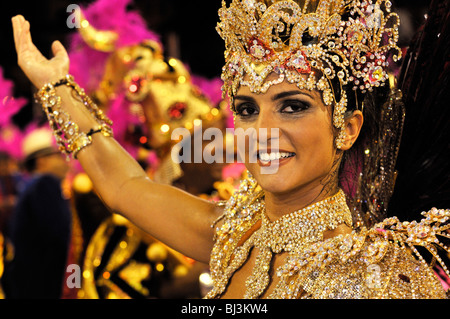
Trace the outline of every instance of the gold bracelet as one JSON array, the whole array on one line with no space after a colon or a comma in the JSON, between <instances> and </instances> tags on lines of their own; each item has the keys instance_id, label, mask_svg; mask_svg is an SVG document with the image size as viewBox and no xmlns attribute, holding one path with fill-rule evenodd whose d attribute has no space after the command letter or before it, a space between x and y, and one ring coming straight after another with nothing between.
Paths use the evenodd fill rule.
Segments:
<instances>
[{"instance_id":1,"label":"gold bracelet","mask_svg":"<svg viewBox=\"0 0 450 319\"><path fill-rule=\"evenodd\" d=\"M94 134L93 128L88 133L80 132L77 124L71 121L70 115L60 107L62 103L61 97L56 94L56 87L62 85L66 85L73 89L77 95L81 100L86 108L95 119L99 125L95 132L100 132L105 136L114 136L111 128L112 122L85 93L75 82L73 76L67 75L62 79L55 82L45 84L36 94L37 101L41 104L50 124L59 147L60 151L64 153L68 157L70 154L76 159L77 154L84 148L92 143L92 139L91 135Z\"/></svg>"},{"instance_id":2,"label":"gold bracelet","mask_svg":"<svg viewBox=\"0 0 450 319\"><path fill-rule=\"evenodd\" d=\"M74 77L71 75L66 75L64 78L58 81L53 85L56 87L61 85L65 85L72 88L81 99L86 107L96 119L99 123L104 124L108 124L106 125L112 126L112 121L104 114L102 110L98 108L98 107L85 92L84 89L80 88L78 84L74 81Z\"/></svg>"},{"instance_id":3,"label":"gold bracelet","mask_svg":"<svg viewBox=\"0 0 450 319\"><path fill-rule=\"evenodd\" d=\"M83 133L78 134L72 141L70 145L73 158L76 159L79 152L84 148L92 143L92 135L96 133L102 133L103 136L110 137L112 136L112 131L110 127L105 125L103 125L96 129L97 130L92 129L87 133L81 132Z\"/></svg>"}]
</instances>

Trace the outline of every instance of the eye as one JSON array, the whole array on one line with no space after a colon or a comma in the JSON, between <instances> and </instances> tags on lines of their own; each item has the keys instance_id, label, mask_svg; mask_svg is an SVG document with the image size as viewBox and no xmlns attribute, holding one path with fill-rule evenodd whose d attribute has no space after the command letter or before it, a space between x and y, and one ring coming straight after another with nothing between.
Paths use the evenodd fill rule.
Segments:
<instances>
[{"instance_id":1,"label":"eye","mask_svg":"<svg viewBox=\"0 0 450 319\"><path fill-rule=\"evenodd\" d=\"M258 110L257 106L251 103L245 102L246 103L242 103L236 106L236 113L240 116L246 117L258 114Z\"/></svg>"},{"instance_id":2,"label":"eye","mask_svg":"<svg viewBox=\"0 0 450 319\"><path fill-rule=\"evenodd\" d=\"M285 113L297 113L305 110L309 108L310 106L309 104L302 101L296 100L287 100L289 101L284 101L282 106L280 110L280 112Z\"/></svg>"}]
</instances>

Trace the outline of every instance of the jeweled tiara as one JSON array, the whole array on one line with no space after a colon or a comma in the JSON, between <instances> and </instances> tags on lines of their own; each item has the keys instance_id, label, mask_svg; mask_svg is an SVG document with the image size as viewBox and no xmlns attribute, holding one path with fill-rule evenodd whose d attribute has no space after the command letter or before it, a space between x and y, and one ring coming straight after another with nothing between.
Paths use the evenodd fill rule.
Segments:
<instances>
[{"instance_id":1,"label":"jeweled tiara","mask_svg":"<svg viewBox=\"0 0 450 319\"><path fill-rule=\"evenodd\" d=\"M321 90L325 105L335 103L333 119L334 127L342 129L336 145L342 145L343 140L344 114L347 108L347 99L344 87L350 87L361 92L371 91L375 87L382 86L388 78L388 56L391 52L393 60L398 61L401 57L401 49L397 46L399 18L396 13L391 12L392 3L388 0L309 0L298 1L288 0L281 1L261 0L232 0L228 8L224 0L219 13L220 20L216 28L225 42L225 65L222 70L223 92L233 98L240 86L247 86L253 93L264 93L273 85L285 81L296 84L300 89ZM332 82L337 80L340 87L339 93L334 91ZM270 74L278 75L268 80Z\"/></svg>"}]
</instances>

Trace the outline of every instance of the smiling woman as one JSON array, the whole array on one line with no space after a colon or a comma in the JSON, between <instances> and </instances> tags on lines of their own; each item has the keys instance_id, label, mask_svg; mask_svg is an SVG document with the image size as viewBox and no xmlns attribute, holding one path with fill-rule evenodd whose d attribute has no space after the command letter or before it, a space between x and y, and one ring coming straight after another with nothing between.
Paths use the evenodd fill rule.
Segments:
<instances>
[{"instance_id":1,"label":"smiling woman","mask_svg":"<svg viewBox=\"0 0 450 319\"><path fill-rule=\"evenodd\" d=\"M328 179L332 169L339 167L335 163L341 158L334 146L335 135L332 126L331 108L323 103L320 93L315 91L300 90L293 84L284 82L270 88L265 94L251 93L247 87L241 87L234 99L236 114L235 127L246 129L252 128L258 131L262 128L270 129L275 128L279 131L276 136L268 135L264 141L257 137L257 142L267 145L268 153L266 159L261 153L256 163L248 163L247 168L265 191L267 213L270 215L293 210L306 206L315 201L323 199L336 193L338 185L337 175L333 176L335 180L327 182L335 184L324 191L324 181ZM349 132L355 140L362 122L362 117L359 112L349 124ZM277 165L277 172L273 174L265 174L261 170L261 166L271 165ZM278 204L271 203L273 196L277 197ZM276 138L278 149L272 148ZM274 207L274 212L269 211L269 207ZM280 158L273 157L280 152ZM281 152L285 155L281 159ZM261 146L257 145L258 151Z\"/></svg>"},{"instance_id":2,"label":"smiling woman","mask_svg":"<svg viewBox=\"0 0 450 319\"><path fill-rule=\"evenodd\" d=\"M31 40L28 23L21 15L13 19L15 40L20 66L37 87L42 87L40 98L43 105L55 117L65 113L76 126L70 133L66 126L57 127L55 132L66 137L65 152L76 151L78 159L106 203L153 236L186 255L201 261L209 261L214 285L207 298L445 298L445 292L428 264L414 246L425 247L448 275L448 270L438 252L439 248L449 249L440 241L448 237L450 211L433 209L423 215L427 218L417 223L400 222L397 218L384 219L388 200L392 193L395 175L394 169L404 112L399 93L389 73L389 58L399 59L402 51L397 46L399 21L388 0L366 1L337 0L283 1L233 0L229 5L223 0L217 29L225 42L225 65L223 69L224 93L232 103L236 129L255 132L255 143L244 148L244 160L248 171L239 188L227 202L212 203L193 196L171 186L158 184L148 179L140 167L114 140L107 121L66 75L69 62L64 48L58 42L53 45L54 59L44 59ZM271 174L263 174L263 168L274 165L277 169ZM84 104L72 95L72 89L76 91ZM256 153L256 161L248 160ZM87 135L93 129L99 133Z\"/></svg>"}]
</instances>

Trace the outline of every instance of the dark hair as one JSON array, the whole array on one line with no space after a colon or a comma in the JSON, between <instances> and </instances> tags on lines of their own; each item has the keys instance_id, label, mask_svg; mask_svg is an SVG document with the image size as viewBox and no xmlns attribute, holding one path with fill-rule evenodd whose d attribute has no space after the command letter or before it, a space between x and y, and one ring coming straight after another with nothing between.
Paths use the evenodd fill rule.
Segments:
<instances>
[{"instance_id":1,"label":"dark hair","mask_svg":"<svg viewBox=\"0 0 450 319\"><path fill-rule=\"evenodd\" d=\"M398 90L392 89L387 82L386 85L378 87L371 92L363 94L347 89L348 103L346 117L350 116L356 110L361 110L364 117L364 122L358 138L352 147L343 153L339 169L339 186L343 189L347 196L350 208L354 210L354 217L359 226L365 225L370 226L386 217L387 205L392 194L395 178L395 165L402 132L404 116L404 108Z\"/></svg>"}]
</instances>

